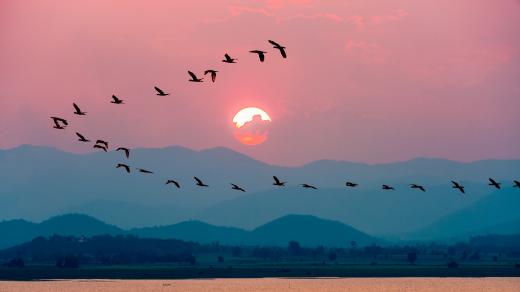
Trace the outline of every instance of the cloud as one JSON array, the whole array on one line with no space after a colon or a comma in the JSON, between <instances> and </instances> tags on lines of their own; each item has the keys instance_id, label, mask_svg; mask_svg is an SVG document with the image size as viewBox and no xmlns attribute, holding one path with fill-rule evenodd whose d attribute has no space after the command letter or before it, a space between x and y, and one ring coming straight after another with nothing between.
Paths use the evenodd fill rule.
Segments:
<instances>
[{"instance_id":1,"label":"cloud","mask_svg":"<svg viewBox=\"0 0 520 292\"><path fill-rule=\"evenodd\" d=\"M388 50L382 46L376 43L372 43L364 41L354 41L350 40L345 45L345 50L347 55L358 60L361 60L367 63L376 64L382 64L386 63L388 55Z\"/></svg>"},{"instance_id":2,"label":"cloud","mask_svg":"<svg viewBox=\"0 0 520 292\"><path fill-rule=\"evenodd\" d=\"M408 12L404 10L400 9L392 12L388 14L380 15L375 15L370 17L371 22L375 24L380 24L390 22L394 22L399 21L405 17L408 16Z\"/></svg>"}]
</instances>

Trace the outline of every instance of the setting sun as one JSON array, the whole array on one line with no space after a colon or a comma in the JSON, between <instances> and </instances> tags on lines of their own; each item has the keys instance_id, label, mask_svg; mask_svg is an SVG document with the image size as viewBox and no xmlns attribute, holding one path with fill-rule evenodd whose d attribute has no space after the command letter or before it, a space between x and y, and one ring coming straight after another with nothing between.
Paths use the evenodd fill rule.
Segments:
<instances>
[{"instance_id":1,"label":"setting sun","mask_svg":"<svg viewBox=\"0 0 520 292\"><path fill-rule=\"evenodd\" d=\"M267 140L268 132L269 127L271 120L270 116L263 110L259 108L255 107L248 107L239 111L233 118L233 122L235 126L234 134L236 139L242 143L246 145L259 145Z\"/></svg>"}]
</instances>

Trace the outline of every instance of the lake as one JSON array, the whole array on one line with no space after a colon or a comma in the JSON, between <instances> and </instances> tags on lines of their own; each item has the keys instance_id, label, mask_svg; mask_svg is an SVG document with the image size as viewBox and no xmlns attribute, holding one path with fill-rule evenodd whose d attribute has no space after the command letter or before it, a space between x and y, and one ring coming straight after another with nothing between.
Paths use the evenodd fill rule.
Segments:
<instances>
[{"instance_id":1,"label":"lake","mask_svg":"<svg viewBox=\"0 0 520 292\"><path fill-rule=\"evenodd\" d=\"M161 291L274 291L280 292L287 291L355 291L366 292L419 291L429 292L433 291L492 292L515 292L520 291L520 278L289 278L262 278L260 279L233 279L181 280L86 280L28 281L0 281L0 292L23 291L54 292L58 291L77 292L97 291L102 292Z\"/></svg>"}]
</instances>

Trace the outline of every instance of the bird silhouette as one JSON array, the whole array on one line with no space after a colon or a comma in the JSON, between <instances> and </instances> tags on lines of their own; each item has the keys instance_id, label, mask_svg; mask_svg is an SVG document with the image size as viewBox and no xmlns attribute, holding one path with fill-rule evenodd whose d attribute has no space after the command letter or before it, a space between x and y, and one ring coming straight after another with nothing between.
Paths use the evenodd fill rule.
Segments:
<instances>
[{"instance_id":1,"label":"bird silhouette","mask_svg":"<svg viewBox=\"0 0 520 292\"><path fill-rule=\"evenodd\" d=\"M462 193L464 194L465 193L464 186L460 185L458 182L452 181L451 181L453 185L452 188L457 189Z\"/></svg>"},{"instance_id":2,"label":"bird silhouette","mask_svg":"<svg viewBox=\"0 0 520 292\"><path fill-rule=\"evenodd\" d=\"M154 86L154 88L157 92L157 94L155 95L160 96L166 96L170 94L168 93L166 93L162 90L156 86Z\"/></svg>"},{"instance_id":3,"label":"bird silhouette","mask_svg":"<svg viewBox=\"0 0 520 292\"><path fill-rule=\"evenodd\" d=\"M213 70L206 70L204 73L204 75L211 74L211 78L212 82L215 82L216 78L216 73L219 71Z\"/></svg>"},{"instance_id":4,"label":"bird silhouette","mask_svg":"<svg viewBox=\"0 0 520 292\"><path fill-rule=\"evenodd\" d=\"M83 142L90 142L90 140L86 139L83 135L77 132L75 134L79 137L78 141Z\"/></svg>"},{"instance_id":5,"label":"bird silhouette","mask_svg":"<svg viewBox=\"0 0 520 292\"><path fill-rule=\"evenodd\" d=\"M165 184L167 185L169 184L173 184L178 188L180 188L180 185L177 181L169 179Z\"/></svg>"},{"instance_id":6,"label":"bird silhouette","mask_svg":"<svg viewBox=\"0 0 520 292\"><path fill-rule=\"evenodd\" d=\"M112 99L113 99L111 102L111 103L116 104L124 104L123 100L122 100L117 97L118 96L112 95Z\"/></svg>"},{"instance_id":7,"label":"bird silhouette","mask_svg":"<svg viewBox=\"0 0 520 292\"><path fill-rule=\"evenodd\" d=\"M106 147L102 145L97 144L92 147L95 149L100 149L104 151L105 152L107 152L108 151Z\"/></svg>"},{"instance_id":8,"label":"bird silhouette","mask_svg":"<svg viewBox=\"0 0 520 292\"><path fill-rule=\"evenodd\" d=\"M128 165L120 163L119 162L116 166L116 168L124 168L128 174L129 172L130 174L130 167Z\"/></svg>"},{"instance_id":9,"label":"bird silhouette","mask_svg":"<svg viewBox=\"0 0 520 292\"><path fill-rule=\"evenodd\" d=\"M95 144L98 145L96 144L101 144L107 149L109 148L108 144L109 143L103 140L98 139Z\"/></svg>"},{"instance_id":10,"label":"bird silhouette","mask_svg":"<svg viewBox=\"0 0 520 292\"><path fill-rule=\"evenodd\" d=\"M414 189L418 189L424 192L426 191L424 187L420 185L414 184L410 184L410 188Z\"/></svg>"},{"instance_id":11,"label":"bird silhouette","mask_svg":"<svg viewBox=\"0 0 520 292\"><path fill-rule=\"evenodd\" d=\"M202 180L195 176L194 177L195 182L196 180L196 185L202 187L208 187L210 186L204 183L203 182Z\"/></svg>"},{"instance_id":12,"label":"bird silhouette","mask_svg":"<svg viewBox=\"0 0 520 292\"><path fill-rule=\"evenodd\" d=\"M514 180L514 186L512 187L520 188L520 181Z\"/></svg>"},{"instance_id":13,"label":"bird silhouette","mask_svg":"<svg viewBox=\"0 0 520 292\"><path fill-rule=\"evenodd\" d=\"M129 158L130 153L130 149L129 149L125 147L120 147L115 151L123 151L127 159L128 158Z\"/></svg>"},{"instance_id":14,"label":"bird silhouette","mask_svg":"<svg viewBox=\"0 0 520 292\"><path fill-rule=\"evenodd\" d=\"M286 182L281 181L277 178L279 177L273 176L274 181L273 185L278 186L285 186L285 184Z\"/></svg>"},{"instance_id":15,"label":"bird silhouette","mask_svg":"<svg viewBox=\"0 0 520 292\"><path fill-rule=\"evenodd\" d=\"M74 110L75 108L74 114L82 116L80 115L86 115L86 112L82 112L78 105L75 103L73 103Z\"/></svg>"},{"instance_id":16,"label":"bird silhouette","mask_svg":"<svg viewBox=\"0 0 520 292\"><path fill-rule=\"evenodd\" d=\"M383 190L396 190L394 188L385 184L383 184L382 187Z\"/></svg>"},{"instance_id":17,"label":"bird silhouette","mask_svg":"<svg viewBox=\"0 0 520 292\"><path fill-rule=\"evenodd\" d=\"M233 190L235 190L245 192L245 190L237 185L232 183L229 185L231 185Z\"/></svg>"},{"instance_id":18,"label":"bird silhouette","mask_svg":"<svg viewBox=\"0 0 520 292\"><path fill-rule=\"evenodd\" d=\"M236 63L237 59L231 58L226 52L225 57L225 59L221 61L223 62L228 63Z\"/></svg>"},{"instance_id":19,"label":"bird silhouette","mask_svg":"<svg viewBox=\"0 0 520 292\"><path fill-rule=\"evenodd\" d=\"M67 120L63 119L64 118L55 117L51 117L52 121L53 119L54 124L53 128L58 129L65 129L68 124Z\"/></svg>"},{"instance_id":20,"label":"bird silhouette","mask_svg":"<svg viewBox=\"0 0 520 292\"><path fill-rule=\"evenodd\" d=\"M142 173L149 174L153 174L153 172L145 169L137 168L138 171Z\"/></svg>"},{"instance_id":21,"label":"bird silhouette","mask_svg":"<svg viewBox=\"0 0 520 292\"><path fill-rule=\"evenodd\" d=\"M494 179L490 178L489 179L489 184L487 185L492 186L498 189L501 189L500 185L502 184L497 182Z\"/></svg>"},{"instance_id":22,"label":"bird silhouette","mask_svg":"<svg viewBox=\"0 0 520 292\"><path fill-rule=\"evenodd\" d=\"M193 72L189 71L188 72L188 73L191 77L192 78L188 81L193 82L203 82L203 78L198 78Z\"/></svg>"},{"instance_id":23,"label":"bird silhouette","mask_svg":"<svg viewBox=\"0 0 520 292\"><path fill-rule=\"evenodd\" d=\"M260 61L263 62L264 62L265 58L265 55L267 52L259 50L251 50L250 53L254 53L258 55Z\"/></svg>"},{"instance_id":24,"label":"bird silhouette","mask_svg":"<svg viewBox=\"0 0 520 292\"><path fill-rule=\"evenodd\" d=\"M287 58L286 52L285 51L285 47L282 46L276 42L271 40L268 40L268 42L272 44L274 49L275 48L278 49L283 58Z\"/></svg>"},{"instance_id":25,"label":"bird silhouette","mask_svg":"<svg viewBox=\"0 0 520 292\"><path fill-rule=\"evenodd\" d=\"M307 184L301 184L302 187L305 188L316 189L314 190L318 189L314 186Z\"/></svg>"},{"instance_id":26,"label":"bird silhouette","mask_svg":"<svg viewBox=\"0 0 520 292\"><path fill-rule=\"evenodd\" d=\"M357 187L358 185L359 184L355 183L347 181L346 184L347 187Z\"/></svg>"}]
</instances>

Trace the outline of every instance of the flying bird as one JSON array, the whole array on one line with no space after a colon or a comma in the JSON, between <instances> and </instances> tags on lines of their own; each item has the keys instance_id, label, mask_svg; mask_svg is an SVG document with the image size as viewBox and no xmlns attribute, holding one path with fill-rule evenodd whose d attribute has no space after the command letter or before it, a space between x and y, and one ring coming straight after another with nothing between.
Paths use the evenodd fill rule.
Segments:
<instances>
[{"instance_id":1,"label":"flying bird","mask_svg":"<svg viewBox=\"0 0 520 292\"><path fill-rule=\"evenodd\" d=\"M129 158L130 153L130 149L124 147L120 147L115 151L123 151L125 154L126 158Z\"/></svg>"},{"instance_id":2,"label":"flying bird","mask_svg":"<svg viewBox=\"0 0 520 292\"><path fill-rule=\"evenodd\" d=\"M124 168L128 174L129 172L130 174L130 167L128 165L120 163L118 163L116 167L117 168Z\"/></svg>"},{"instance_id":3,"label":"flying bird","mask_svg":"<svg viewBox=\"0 0 520 292\"><path fill-rule=\"evenodd\" d=\"M213 82L215 82L216 78L216 73L219 71L213 70L206 70L204 73L204 75L211 74L212 83Z\"/></svg>"},{"instance_id":4,"label":"flying bird","mask_svg":"<svg viewBox=\"0 0 520 292\"><path fill-rule=\"evenodd\" d=\"M79 137L78 141L83 142L90 142L90 140L86 139L83 135L77 132L76 131L76 135Z\"/></svg>"},{"instance_id":5,"label":"flying bird","mask_svg":"<svg viewBox=\"0 0 520 292\"><path fill-rule=\"evenodd\" d=\"M166 93L162 90L156 86L154 86L154 88L157 92L157 94L155 95L160 96L166 96L170 94L168 93Z\"/></svg>"},{"instance_id":6,"label":"flying bird","mask_svg":"<svg viewBox=\"0 0 520 292\"><path fill-rule=\"evenodd\" d=\"M457 182L453 181L451 181L453 185L452 188L457 189L462 193L464 194L465 193L464 188L465 187L461 185Z\"/></svg>"},{"instance_id":7,"label":"flying bird","mask_svg":"<svg viewBox=\"0 0 520 292\"><path fill-rule=\"evenodd\" d=\"M142 173L149 174L153 174L153 172L145 169L137 168L138 171Z\"/></svg>"},{"instance_id":8,"label":"flying bird","mask_svg":"<svg viewBox=\"0 0 520 292\"><path fill-rule=\"evenodd\" d=\"M232 183L229 185L231 185L233 190L237 190L240 191L245 192L245 190L237 185Z\"/></svg>"},{"instance_id":9,"label":"flying bird","mask_svg":"<svg viewBox=\"0 0 520 292\"><path fill-rule=\"evenodd\" d=\"M86 115L86 112L82 112L78 105L75 103L73 103L74 110L75 108L74 114L82 116L80 115Z\"/></svg>"},{"instance_id":10,"label":"flying bird","mask_svg":"<svg viewBox=\"0 0 520 292\"><path fill-rule=\"evenodd\" d=\"M514 186L512 187L515 187L520 188L520 181L514 180Z\"/></svg>"},{"instance_id":11,"label":"flying bird","mask_svg":"<svg viewBox=\"0 0 520 292\"><path fill-rule=\"evenodd\" d=\"M316 189L314 190L318 189L314 186L307 184L301 184L302 187L305 188Z\"/></svg>"},{"instance_id":12,"label":"flying bird","mask_svg":"<svg viewBox=\"0 0 520 292\"><path fill-rule=\"evenodd\" d=\"M263 62L264 62L265 58L265 55L267 52L259 50L254 50L250 51L250 53L254 53L258 55L260 61Z\"/></svg>"},{"instance_id":13,"label":"flying bird","mask_svg":"<svg viewBox=\"0 0 520 292\"><path fill-rule=\"evenodd\" d=\"M113 95L112 94L112 97L113 101L112 99L111 103L116 104L122 104L124 103L123 100L119 99L117 96Z\"/></svg>"},{"instance_id":14,"label":"flying bird","mask_svg":"<svg viewBox=\"0 0 520 292\"><path fill-rule=\"evenodd\" d=\"M494 179L490 178L489 177L489 181L490 183L488 185L492 186L498 189L501 189L500 185L502 184L497 182Z\"/></svg>"},{"instance_id":15,"label":"flying bird","mask_svg":"<svg viewBox=\"0 0 520 292\"><path fill-rule=\"evenodd\" d=\"M383 184L382 187L383 190L396 190L394 188L385 184Z\"/></svg>"},{"instance_id":16,"label":"flying bird","mask_svg":"<svg viewBox=\"0 0 520 292\"><path fill-rule=\"evenodd\" d=\"M173 184L178 188L180 188L180 185L177 181L169 179L165 184L167 185L169 184Z\"/></svg>"},{"instance_id":17,"label":"flying bird","mask_svg":"<svg viewBox=\"0 0 520 292\"><path fill-rule=\"evenodd\" d=\"M96 144L101 144L106 148L108 149L109 148L108 144L109 143L103 140L99 140L99 138L96 142Z\"/></svg>"},{"instance_id":18,"label":"flying bird","mask_svg":"<svg viewBox=\"0 0 520 292\"><path fill-rule=\"evenodd\" d=\"M202 187L208 187L210 186L205 184L205 182L204 184L202 180L197 177L194 176L195 182L196 180L196 185Z\"/></svg>"},{"instance_id":19,"label":"flying bird","mask_svg":"<svg viewBox=\"0 0 520 292\"><path fill-rule=\"evenodd\" d=\"M104 151L105 152L107 152L107 148L106 147L102 145L97 144L92 147L95 149L100 149Z\"/></svg>"},{"instance_id":20,"label":"flying bird","mask_svg":"<svg viewBox=\"0 0 520 292\"><path fill-rule=\"evenodd\" d=\"M58 129L65 129L68 124L67 120L63 119L64 118L55 117L51 117L55 125L54 124L53 128Z\"/></svg>"},{"instance_id":21,"label":"flying bird","mask_svg":"<svg viewBox=\"0 0 520 292\"><path fill-rule=\"evenodd\" d=\"M223 62L228 63L236 63L237 59L231 58L226 52L225 57L225 59L221 61Z\"/></svg>"},{"instance_id":22,"label":"flying bird","mask_svg":"<svg viewBox=\"0 0 520 292\"><path fill-rule=\"evenodd\" d=\"M188 73L191 77L192 78L188 81L193 82L203 82L203 78L198 78L193 72L189 71L188 72Z\"/></svg>"},{"instance_id":23,"label":"flying bird","mask_svg":"<svg viewBox=\"0 0 520 292\"><path fill-rule=\"evenodd\" d=\"M285 47L282 46L274 41L270 40L267 41L272 44L274 49L275 48L278 49L283 58L287 58L286 52L285 51Z\"/></svg>"},{"instance_id":24,"label":"flying bird","mask_svg":"<svg viewBox=\"0 0 520 292\"><path fill-rule=\"evenodd\" d=\"M274 181L273 185L278 186L285 186L285 184L286 182L281 181L277 178L279 177L273 176Z\"/></svg>"},{"instance_id":25,"label":"flying bird","mask_svg":"<svg viewBox=\"0 0 520 292\"><path fill-rule=\"evenodd\" d=\"M424 192L426 191L424 187L420 185L414 184L410 184L410 188L414 189L418 189Z\"/></svg>"},{"instance_id":26,"label":"flying bird","mask_svg":"<svg viewBox=\"0 0 520 292\"><path fill-rule=\"evenodd\" d=\"M357 187L358 185L358 183L355 183L347 181L346 184L347 187Z\"/></svg>"}]
</instances>

